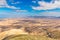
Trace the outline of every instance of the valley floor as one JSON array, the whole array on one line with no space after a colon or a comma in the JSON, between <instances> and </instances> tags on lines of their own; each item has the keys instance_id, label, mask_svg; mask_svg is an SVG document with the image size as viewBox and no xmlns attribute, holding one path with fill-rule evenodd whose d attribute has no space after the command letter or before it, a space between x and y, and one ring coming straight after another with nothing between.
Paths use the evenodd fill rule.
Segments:
<instances>
[{"instance_id":1,"label":"valley floor","mask_svg":"<svg viewBox=\"0 0 60 40\"><path fill-rule=\"evenodd\" d=\"M37 39L42 40L56 40L60 39L60 19L49 19L45 18L47 19L43 18L39 18L41 19L35 18L37 19L31 18L26 19L24 18L19 18L21 19L17 18L19 19L0 19L0 40L4 40L2 39L7 40L5 39L4 38L14 35L20 35L18 37L14 37L8 40L17 40L15 39L20 40L39 40ZM19 34L26 34L21 36L22 35ZM34 35L35 35L35 36L34 37ZM9 38L7 38L7 39L8 39Z\"/></svg>"}]
</instances>

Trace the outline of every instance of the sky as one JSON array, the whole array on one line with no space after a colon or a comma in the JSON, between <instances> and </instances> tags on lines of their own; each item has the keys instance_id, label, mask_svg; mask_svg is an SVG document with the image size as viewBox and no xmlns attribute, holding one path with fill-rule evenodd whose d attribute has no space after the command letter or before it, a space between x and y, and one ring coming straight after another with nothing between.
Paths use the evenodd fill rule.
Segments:
<instances>
[{"instance_id":1,"label":"sky","mask_svg":"<svg viewBox=\"0 0 60 40\"><path fill-rule=\"evenodd\" d=\"M18 17L22 17L35 16L51 16L60 17L60 0L0 0L0 18L11 18Z\"/></svg>"}]
</instances>

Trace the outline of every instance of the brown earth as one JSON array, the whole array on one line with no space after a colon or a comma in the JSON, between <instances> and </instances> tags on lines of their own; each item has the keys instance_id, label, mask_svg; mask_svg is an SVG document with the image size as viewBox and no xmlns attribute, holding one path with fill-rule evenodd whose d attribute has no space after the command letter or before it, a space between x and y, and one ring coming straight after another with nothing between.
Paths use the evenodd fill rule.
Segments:
<instances>
[{"instance_id":1,"label":"brown earth","mask_svg":"<svg viewBox=\"0 0 60 40\"><path fill-rule=\"evenodd\" d=\"M57 35L58 33L56 33L58 31L60 33L60 19L33 19L33 18L30 18L30 19L28 18L28 19L20 19L20 18L19 19L2 19L0 20L0 39L4 38L5 37L10 35L14 35L14 34L31 34L31 35L37 35L38 34L39 35L47 36L52 38L52 37L55 37L53 34L56 33ZM60 39L60 36L59 36ZM53 33L53 32L55 32Z\"/></svg>"}]
</instances>

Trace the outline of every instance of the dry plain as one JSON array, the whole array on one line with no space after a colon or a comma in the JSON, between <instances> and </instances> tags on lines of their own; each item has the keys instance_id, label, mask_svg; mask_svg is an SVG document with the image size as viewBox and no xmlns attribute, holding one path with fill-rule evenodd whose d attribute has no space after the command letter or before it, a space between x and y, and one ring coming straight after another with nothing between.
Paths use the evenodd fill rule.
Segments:
<instances>
[{"instance_id":1,"label":"dry plain","mask_svg":"<svg viewBox=\"0 0 60 40\"><path fill-rule=\"evenodd\" d=\"M0 40L2 40L6 37L13 35L18 35L22 34L29 35L37 35L44 36L54 39L58 40L59 38L60 40L60 19L55 19L41 18L35 18L37 19L33 18L12 18L14 19L10 18L12 19L0 19Z\"/></svg>"}]
</instances>

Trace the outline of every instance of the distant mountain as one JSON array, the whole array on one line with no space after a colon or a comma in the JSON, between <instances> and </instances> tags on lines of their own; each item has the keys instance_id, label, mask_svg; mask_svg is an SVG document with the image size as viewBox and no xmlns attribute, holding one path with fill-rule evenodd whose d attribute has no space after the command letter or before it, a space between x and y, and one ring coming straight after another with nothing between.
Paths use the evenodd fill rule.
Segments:
<instances>
[{"instance_id":1,"label":"distant mountain","mask_svg":"<svg viewBox=\"0 0 60 40\"><path fill-rule=\"evenodd\" d=\"M50 16L29 16L29 18L60 18L60 17Z\"/></svg>"}]
</instances>

